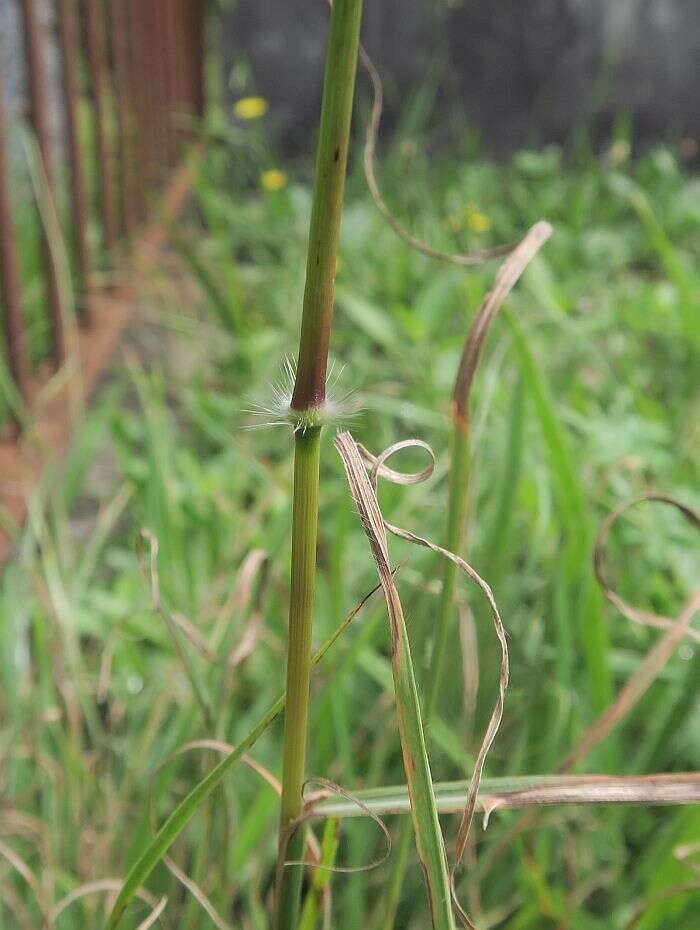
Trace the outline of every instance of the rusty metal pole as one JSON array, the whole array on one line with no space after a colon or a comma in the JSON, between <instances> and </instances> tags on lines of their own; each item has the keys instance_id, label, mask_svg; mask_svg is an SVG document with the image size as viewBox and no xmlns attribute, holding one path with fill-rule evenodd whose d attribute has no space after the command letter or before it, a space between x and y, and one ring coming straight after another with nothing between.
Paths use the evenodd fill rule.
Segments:
<instances>
[{"instance_id":1,"label":"rusty metal pole","mask_svg":"<svg viewBox=\"0 0 700 930\"><path fill-rule=\"evenodd\" d=\"M194 90L193 104L195 114L200 120L205 116L205 76L204 71L205 67L206 35L206 0L192 0L193 12L193 27L194 31L193 40Z\"/></svg>"},{"instance_id":2,"label":"rusty metal pole","mask_svg":"<svg viewBox=\"0 0 700 930\"><path fill-rule=\"evenodd\" d=\"M179 138L182 139L186 125L187 77L187 54L186 19L184 5L185 0L174 0L175 5L174 26L175 87L174 104L173 108L176 122L179 129Z\"/></svg>"},{"instance_id":3,"label":"rusty metal pole","mask_svg":"<svg viewBox=\"0 0 700 930\"><path fill-rule=\"evenodd\" d=\"M196 71L194 46L196 30L195 23L195 8L196 0L187 0L183 3L182 30L183 53L182 58L185 82L185 105L191 132L191 125L195 110L195 89Z\"/></svg>"},{"instance_id":4,"label":"rusty metal pole","mask_svg":"<svg viewBox=\"0 0 700 930\"><path fill-rule=\"evenodd\" d=\"M87 314L87 295L89 288L90 265L87 238L88 213L84 171L79 137L78 114L78 51L79 47L75 0L59 0L57 5L64 103L64 117L66 145L70 176L72 230L76 279L75 291L78 309Z\"/></svg>"},{"instance_id":5,"label":"rusty metal pole","mask_svg":"<svg viewBox=\"0 0 700 930\"><path fill-rule=\"evenodd\" d=\"M104 21L104 12L101 0L86 0L86 24L87 52L94 120L95 139L97 162L97 173L104 246L108 252L112 252L117 240L114 191L111 170L109 136L107 121L108 109L107 104L108 76L105 52Z\"/></svg>"},{"instance_id":6,"label":"rusty metal pole","mask_svg":"<svg viewBox=\"0 0 700 930\"><path fill-rule=\"evenodd\" d=\"M162 0L152 0L152 29L149 36L149 44L151 51L151 59L153 70L153 84L155 93L157 140L158 145L156 161L157 179L158 185L162 179L162 167L164 154L167 150L167 128L164 117L164 93L162 45L163 32L162 11Z\"/></svg>"},{"instance_id":7,"label":"rusty metal pole","mask_svg":"<svg viewBox=\"0 0 700 930\"><path fill-rule=\"evenodd\" d=\"M157 145L155 98L153 82L153 72L152 53L150 45L150 37L152 33L152 19L150 5L140 0L134 0L133 10L132 39L135 47L138 93L136 99L140 107L139 130L142 158L142 168L146 201L150 192L153 177Z\"/></svg>"},{"instance_id":8,"label":"rusty metal pole","mask_svg":"<svg viewBox=\"0 0 700 930\"><path fill-rule=\"evenodd\" d=\"M169 141L168 162L171 167L175 164L177 157L179 128L177 124L175 102L176 98L177 72L176 42L175 33L176 26L175 19L175 9L174 0L164 0L164 46L167 83L166 104L166 115Z\"/></svg>"},{"instance_id":9,"label":"rusty metal pole","mask_svg":"<svg viewBox=\"0 0 700 930\"><path fill-rule=\"evenodd\" d=\"M3 310L2 316L8 363L11 375L19 393L25 404L29 399L30 370L26 343L26 336L21 313L21 288L19 267L13 228L8 157L8 122L5 110L4 89L0 83L0 282Z\"/></svg>"},{"instance_id":10,"label":"rusty metal pole","mask_svg":"<svg viewBox=\"0 0 700 930\"><path fill-rule=\"evenodd\" d=\"M160 128L158 122L159 111L158 106L157 71L154 53L154 36L156 29L156 18L154 4L154 0L144 6L143 34L141 38L142 50L145 56L144 61L144 70L149 90L148 99L149 117L149 179L152 185L155 186L157 177L157 169L160 145Z\"/></svg>"},{"instance_id":11,"label":"rusty metal pole","mask_svg":"<svg viewBox=\"0 0 700 930\"><path fill-rule=\"evenodd\" d=\"M134 184L134 119L132 103L134 91L130 78L129 45L130 45L128 11L125 0L110 0L111 31L115 81L119 145L121 211L122 229L127 238L131 235L136 224L136 209Z\"/></svg>"},{"instance_id":12,"label":"rusty metal pole","mask_svg":"<svg viewBox=\"0 0 700 930\"><path fill-rule=\"evenodd\" d=\"M154 80L154 86L156 93L156 120L158 131L157 169L157 183L161 185L165 173L163 169L167 165L170 148L170 129L167 110L167 63L165 59L165 29L164 0L153 0L153 28L150 39L153 52Z\"/></svg>"},{"instance_id":13,"label":"rusty metal pole","mask_svg":"<svg viewBox=\"0 0 700 930\"><path fill-rule=\"evenodd\" d=\"M31 120L49 189L52 190L53 170L46 90L46 71L41 39L41 30L37 0L22 0L21 5L23 17L27 78ZM52 353L55 364L60 365L65 359L66 351L58 270L43 220L40 216L42 258L45 271L46 294L53 339Z\"/></svg>"},{"instance_id":14,"label":"rusty metal pole","mask_svg":"<svg viewBox=\"0 0 700 930\"><path fill-rule=\"evenodd\" d=\"M134 163L134 194L139 219L145 218L147 191L146 179L148 156L145 122L145 97L146 91L143 84L141 41L142 6L140 0L125 0L129 35L129 86L132 100L133 134L132 138Z\"/></svg>"}]
</instances>

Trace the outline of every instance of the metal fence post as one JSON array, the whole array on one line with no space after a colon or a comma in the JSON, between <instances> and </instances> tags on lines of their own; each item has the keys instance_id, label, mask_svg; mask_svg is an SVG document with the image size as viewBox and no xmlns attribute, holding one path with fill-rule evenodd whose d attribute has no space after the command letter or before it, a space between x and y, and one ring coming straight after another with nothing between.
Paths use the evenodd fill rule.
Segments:
<instances>
[{"instance_id":1,"label":"metal fence post","mask_svg":"<svg viewBox=\"0 0 700 930\"><path fill-rule=\"evenodd\" d=\"M23 17L27 78L31 120L36 138L44 172L50 193L52 189L53 169L46 92L46 75L37 2L33 0L22 0L21 6ZM53 339L52 352L55 363L60 366L65 359L66 351L62 312L62 304L58 272L50 241L40 211L41 245L45 274L46 292Z\"/></svg>"},{"instance_id":2,"label":"metal fence post","mask_svg":"<svg viewBox=\"0 0 700 930\"><path fill-rule=\"evenodd\" d=\"M87 310L87 295L89 288L90 265L87 238L88 213L82 155L80 147L78 119L78 51L79 47L75 0L58 0L58 19L63 89L66 150L70 175L71 213L76 283L75 289L78 308L85 314Z\"/></svg>"},{"instance_id":3,"label":"metal fence post","mask_svg":"<svg viewBox=\"0 0 700 930\"><path fill-rule=\"evenodd\" d=\"M21 290L18 260L13 232L12 209L10 194L8 151L9 128L5 107L4 88L0 82L0 284L3 308L2 318L9 370L19 394L25 403L29 401L29 363L27 354L25 332L21 310Z\"/></svg>"},{"instance_id":4,"label":"metal fence post","mask_svg":"<svg viewBox=\"0 0 700 930\"><path fill-rule=\"evenodd\" d=\"M106 250L111 252L116 244L117 238L114 191L112 180L109 134L107 122L108 114L108 75L105 51L104 20L104 12L101 0L86 0L86 32L91 94L93 107L97 164L97 172L104 243Z\"/></svg>"},{"instance_id":5,"label":"metal fence post","mask_svg":"<svg viewBox=\"0 0 700 930\"><path fill-rule=\"evenodd\" d=\"M135 228L137 210L134 177L135 166L134 153L134 127L133 98L136 91L131 80L129 55L132 38L130 34L128 10L125 0L110 0L109 8L112 27L112 41L119 141L120 183L122 228L128 238Z\"/></svg>"}]
</instances>

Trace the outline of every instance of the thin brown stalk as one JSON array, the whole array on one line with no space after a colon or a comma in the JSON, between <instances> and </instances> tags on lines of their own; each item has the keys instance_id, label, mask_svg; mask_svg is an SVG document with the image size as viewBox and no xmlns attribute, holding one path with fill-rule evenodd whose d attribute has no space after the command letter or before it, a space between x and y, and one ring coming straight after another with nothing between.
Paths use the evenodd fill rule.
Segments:
<instances>
[{"instance_id":1,"label":"thin brown stalk","mask_svg":"<svg viewBox=\"0 0 700 930\"><path fill-rule=\"evenodd\" d=\"M376 146L383 107L383 87L379 73L365 49L360 46L360 59L370 79L373 90L373 101L371 113L366 132L363 162L365 175L370 194L379 212L398 237L413 249L430 258L443 262L463 266L472 266L507 255L515 246L511 244L478 250L468 253L448 253L434 248L410 233L398 220L389 208L384 200L376 178L374 163Z\"/></svg>"},{"instance_id":2,"label":"thin brown stalk","mask_svg":"<svg viewBox=\"0 0 700 930\"><path fill-rule=\"evenodd\" d=\"M676 623L647 655L641 664L628 680L614 702L585 733L575 748L567 757L560 767L560 771L570 771L592 751L631 710L639 701L659 675L675 652L681 641L688 635L692 621L700 609L700 590L692 598L681 613Z\"/></svg>"},{"instance_id":3,"label":"thin brown stalk","mask_svg":"<svg viewBox=\"0 0 700 930\"><path fill-rule=\"evenodd\" d=\"M232 925L223 919L202 889L187 873L183 871L171 857L166 855L162 860L171 873L193 897L208 916L212 923L220 930L233 930Z\"/></svg>"},{"instance_id":4,"label":"thin brown stalk","mask_svg":"<svg viewBox=\"0 0 700 930\"><path fill-rule=\"evenodd\" d=\"M668 901L683 894L691 893L700 891L700 882L696 881L691 881L672 886L642 902L636 909L634 914L625 925L624 930L634 930L639 924L643 918L654 905Z\"/></svg>"},{"instance_id":5,"label":"thin brown stalk","mask_svg":"<svg viewBox=\"0 0 700 930\"><path fill-rule=\"evenodd\" d=\"M630 711L638 702L662 671L683 639L697 633L690 625L700 608L700 590L693 595L676 620L642 610L628 603L610 586L605 569L604 556L605 544L611 529L620 518L634 506L643 502L654 501L674 507L696 528L700 530L700 516L692 508L671 496L655 492L651 492L636 497L616 507L601 525L594 548L594 567L596 578L607 600L631 621L640 624L665 629L666 633L630 677L613 703L587 730L574 749L563 762L559 772L569 771L591 752Z\"/></svg>"},{"instance_id":6,"label":"thin brown stalk","mask_svg":"<svg viewBox=\"0 0 700 930\"><path fill-rule=\"evenodd\" d=\"M659 774L639 776L626 776L590 775L553 778L553 784L546 784L500 794L485 792L481 800L482 809L487 816L498 810L512 810L530 807L546 807L564 805L576 805L597 806L606 805L661 806L700 804L700 773L695 772L684 774Z\"/></svg>"},{"instance_id":7,"label":"thin brown stalk","mask_svg":"<svg viewBox=\"0 0 700 930\"><path fill-rule=\"evenodd\" d=\"M61 914L77 901L85 897L99 893L116 893L123 887L123 880L119 878L104 878L85 883L77 887L55 904L49 915L49 919L52 925L57 921ZM139 889L135 896L146 903L150 908L155 909L158 905L158 899L143 889Z\"/></svg>"},{"instance_id":8,"label":"thin brown stalk","mask_svg":"<svg viewBox=\"0 0 700 930\"><path fill-rule=\"evenodd\" d=\"M544 220L534 225L500 267L491 290L486 296L469 329L458 368L452 397L451 412L453 425L445 539L445 549L458 553L462 550L467 505L470 465L470 394L489 328L504 302L535 255L552 234L552 226ZM434 643L426 689L426 715L429 720L435 709L442 676L453 612L456 566L448 559L443 566L442 584L434 633Z\"/></svg>"},{"instance_id":9,"label":"thin brown stalk","mask_svg":"<svg viewBox=\"0 0 700 930\"><path fill-rule=\"evenodd\" d=\"M137 930L149 930L160 918L167 905L168 900L167 897L163 896L151 913L145 920L138 925Z\"/></svg>"},{"instance_id":10,"label":"thin brown stalk","mask_svg":"<svg viewBox=\"0 0 700 930\"><path fill-rule=\"evenodd\" d=\"M26 862L12 847L0 840L0 857L5 859L16 872L21 876L33 893L42 916L42 924L45 928L50 926L50 917L44 890L35 873Z\"/></svg>"},{"instance_id":11,"label":"thin brown stalk","mask_svg":"<svg viewBox=\"0 0 700 930\"><path fill-rule=\"evenodd\" d=\"M598 532L594 549L594 569L597 581L606 599L624 616L632 622L661 629L671 630L677 626L677 620L632 606L613 589L608 580L604 562L605 545L611 530L618 520L633 507L645 502L657 502L673 506L695 529L700 529L700 514L692 508L671 495L657 492L646 492L622 503L615 507L602 523ZM700 642L700 631L689 629L685 635Z\"/></svg>"},{"instance_id":12,"label":"thin brown stalk","mask_svg":"<svg viewBox=\"0 0 700 930\"><path fill-rule=\"evenodd\" d=\"M453 391L453 413L464 422L468 422L470 391L490 325L504 302L536 254L553 233L552 225L546 221L539 221L532 227L499 268L492 288L487 295L470 327L468 336L464 346Z\"/></svg>"}]
</instances>

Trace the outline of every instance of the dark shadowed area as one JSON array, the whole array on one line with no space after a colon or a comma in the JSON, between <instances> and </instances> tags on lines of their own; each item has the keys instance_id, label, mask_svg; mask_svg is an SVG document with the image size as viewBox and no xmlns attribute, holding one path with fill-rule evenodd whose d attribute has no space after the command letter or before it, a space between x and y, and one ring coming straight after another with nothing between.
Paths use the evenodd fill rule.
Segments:
<instances>
[{"instance_id":1,"label":"dark shadowed area","mask_svg":"<svg viewBox=\"0 0 700 930\"><path fill-rule=\"evenodd\" d=\"M696 136L700 130L697 73L700 56L700 4L694 0L505 0L437 0L376 0L368 3L362 35L389 89L389 110L396 115L407 92L414 90L432 74L441 81L443 106L461 111L474 129L478 129L492 149L509 152L521 145L560 142L575 128L591 127L595 133L607 131L618 112L629 113L642 140L659 136ZM294 149L301 150L318 114L327 13L324 0L290 3L283 0L238 0L231 11L222 15L221 44L225 69L229 79L242 51L251 65L247 86L269 99L275 110L274 128L280 139ZM231 91L239 94L242 89L234 74Z\"/></svg>"}]
</instances>

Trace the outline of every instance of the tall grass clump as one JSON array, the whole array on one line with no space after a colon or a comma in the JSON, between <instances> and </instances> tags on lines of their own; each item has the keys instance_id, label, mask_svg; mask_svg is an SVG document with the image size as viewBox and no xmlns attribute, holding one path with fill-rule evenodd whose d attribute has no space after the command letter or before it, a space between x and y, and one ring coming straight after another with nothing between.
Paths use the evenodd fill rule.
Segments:
<instances>
[{"instance_id":1,"label":"tall grass clump","mask_svg":"<svg viewBox=\"0 0 700 930\"><path fill-rule=\"evenodd\" d=\"M361 11L358 0L334 0L308 246L301 336L296 367L277 393L273 419L293 428L294 494L287 493L287 456L276 434L257 433L254 451L221 411L240 413L240 396L260 367L261 347L280 355L294 337L288 309L307 245L295 234L308 203L299 191L225 201L226 181L208 178L208 206L220 224L212 253L195 233L181 237L219 328L229 326L238 343L221 354L221 382L199 385L186 410L196 446L183 450L162 440L167 427L162 398L153 417L145 381L138 392L151 438L139 452L139 432L121 441L153 465L135 471L139 527L149 527L152 610L140 624L129 619L128 631L153 637L151 614L163 621L171 640L153 641L164 659L140 701L157 736L146 754L133 709L130 732L103 730L100 713L87 717L92 757L125 745L131 756L114 819L124 853L133 863L125 881L78 882L53 909L58 916L83 893L116 892L107 927L134 926L140 918L125 909L146 893L151 912L143 928L161 919L186 930L201 926L200 906L217 926L312 930L320 926L454 930L456 922L471 927L622 926L646 910L654 875L681 841L690 844L697 821L688 819L637 855L652 814L619 812L587 831L579 811L592 805L698 803L698 773L637 775L678 761L669 736L680 732L698 665L678 677L669 663L681 640L698 641L692 624L700 594L676 617L662 573L629 563L642 594L665 613L652 616L627 604L611 587L618 573L601 561L610 519L595 547L600 595L636 624L633 634L621 633L611 670L601 647L597 665L621 683L616 698L587 693L588 670L577 657L574 632L583 642L595 620L578 582L591 576L585 535L594 523L586 504L587 472L572 467L596 449L595 425L621 430L608 397L569 384L570 372L603 356L592 337L616 321L546 312L560 279L568 302L589 291L591 268L574 249L578 207L569 222L557 211L559 176L536 199L536 181L513 174L527 204L493 230L501 241L514 242L531 225L519 244L450 255L427 246L396 223L381 197L372 166L379 111L375 102L366 151L371 196L400 239L388 235L382 252L370 202L352 204L344 229L345 282L336 295L341 315L334 333L358 380L381 363L383 379L368 434L374 443L385 432L411 437L423 426L442 430L451 452L445 485L425 483L419 535L385 520L378 498L378 480L405 486L429 482L435 460L421 439L403 438L375 456L345 431L335 438L387 605L346 636L367 595L339 623L347 594L356 602L369 585L348 505L338 502L338 470L319 483L322 429L338 418L326 374ZM485 598L502 651L498 695L487 723L466 695L477 651L465 642L461 682L454 655L458 568ZM512 406L511 422L528 415L503 443L503 418L489 414L472 429L472 390L489 327L529 262L552 233L540 215L550 215L562 232L531 271L526 329L508 317L508 334L487 365L498 403ZM347 866L337 818L400 816L391 872L335 882L333 870L362 872L378 864L362 827L342 826L348 847ZM620 723L629 716L636 754L618 777L571 774L605 739L623 745ZM506 608L517 693L489 771L484 767L502 717L509 667L505 630L490 587L461 556L467 548ZM443 581L427 613L423 608L434 591L412 566L397 572L390 536L429 549L429 573ZM273 578L241 609L235 605L245 566L258 552ZM144 665L139 641L115 637L115 680ZM292 523L286 691L274 692L284 653L285 557ZM387 458L410 447L430 454L430 467L411 475L388 467ZM144 827L127 850L124 825L146 819L134 786L152 782L149 794L155 836ZM421 299L405 245L444 263L438 273L418 259L420 275L431 276ZM457 291L455 266L471 266L496 257L505 258L496 275L476 272ZM324 503L320 536L330 540L328 577L316 576L319 500ZM311 676L322 659L327 673L315 680L313 762L307 763ZM473 858L468 842L476 810L493 816ZM479 299L490 287L465 336L454 303ZM229 784L227 777L240 761L264 777L264 784ZM77 604L88 618L114 603L96 591ZM413 672L421 626L431 643L424 676ZM647 714L655 695L636 708L651 685L669 690L663 709ZM658 647L637 663L648 633L639 623L664 630ZM100 790L75 814L79 826L104 805ZM438 815L462 815L452 841L445 844ZM616 350L634 378L641 372L630 343ZM309 778L324 789L311 793L304 785L311 768L350 786ZM641 525L615 528L611 544L634 541ZM386 513L403 526L409 524L388 487ZM224 754L210 770L191 760L199 750ZM406 870L413 837L425 883ZM551 838L541 809L563 804ZM518 381L500 377L499 358L519 365ZM239 338L244 327L266 329L264 344ZM251 292L248 306L228 286L237 276ZM314 612L326 643L311 653ZM100 694L117 693L108 670L100 673ZM284 743L262 737L283 717ZM122 612L128 616L142 595L140 578ZM572 435L555 412L567 396ZM600 511L625 485L601 489ZM689 577L683 535L674 559ZM557 406L548 393L549 368L556 368ZM312 818L327 818L321 843L310 825ZM464 539L469 500L478 519ZM397 582L415 594L403 609ZM435 412L436 402L446 408L453 378L450 417ZM580 703L569 716L564 699L575 693ZM471 186L488 196L482 171ZM237 635L246 655L231 662ZM642 930L675 925L643 919ZM635 303L637 325L651 325ZM475 452L487 467L469 468ZM615 276L599 274L603 292ZM432 164L429 181L445 183ZM181 667L177 689L168 670ZM327 653L342 638L337 661ZM324 612L336 630L327 637ZM537 461L539 432L545 463ZM389 639L379 623L389 616ZM491 672L491 652L480 663Z\"/></svg>"},{"instance_id":2,"label":"tall grass clump","mask_svg":"<svg viewBox=\"0 0 700 930\"><path fill-rule=\"evenodd\" d=\"M533 226L500 267L493 286L486 296L469 329L459 362L450 405L451 423L451 459L448 474L448 489L443 548L448 552L458 554L463 550L468 496L471 446L470 441L470 402L471 390L488 331L494 318L533 257L552 234L552 226L544 220ZM434 629L431 657L425 684L424 717L427 726L435 718L453 616L457 565L452 559L446 557L443 561L442 580ZM387 891L383 930L393 930L400 891L405 875L410 845L409 823L405 822L400 837L393 875Z\"/></svg>"},{"instance_id":3,"label":"tall grass clump","mask_svg":"<svg viewBox=\"0 0 700 930\"><path fill-rule=\"evenodd\" d=\"M302 869L299 865L285 866L285 862L303 860L304 830L294 828L301 812L308 727L311 647L315 586L320 446L321 430L326 414L326 380L339 236L358 52L362 0L334 0L331 13L308 250L301 330L295 381L288 415L294 430L294 469L291 573L287 666L287 700L284 729L282 786L278 860L277 923L279 930L296 928L300 902Z\"/></svg>"}]
</instances>

